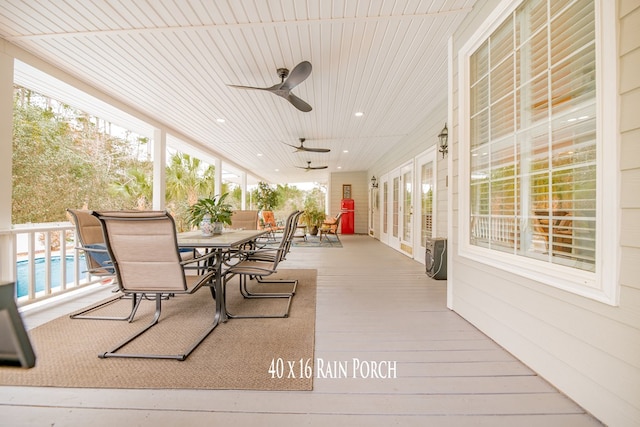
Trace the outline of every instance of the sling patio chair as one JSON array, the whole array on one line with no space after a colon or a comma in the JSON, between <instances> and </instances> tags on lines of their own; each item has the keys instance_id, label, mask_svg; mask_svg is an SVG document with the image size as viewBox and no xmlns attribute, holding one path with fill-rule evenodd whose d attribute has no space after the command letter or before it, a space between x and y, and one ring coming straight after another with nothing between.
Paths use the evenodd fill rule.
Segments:
<instances>
[{"instance_id":1,"label":"sling patio chair","mask_svg":"<svg viewBox=\"0 0 640 427\"><path fill-rule=\"evenodd\" d=\"M341 242L338 234L339 232L340 222L343 212L339 212L335 217L329 218L324 221L322 225L319 229L320 236L319 240L322 241L325 237L329 241L328 235L335 235L337 242Z\"/></svg>"},{"instance_id":2,"label":"sling patio chair","mask_svg":"<svg viewBox=\"0 0 640 427\"><path fill-rule=\"evenodd\" d=\"M265 246L257 248L240 249L234 252L233 256L225 261L228 268L224 273L224 282L225 290L229 280L235 276L239 276L239 287L241 295L245 298L289 298L284 312L279 314L253 315L238 315L228 312L228 318L284 318L288 317L292 299L297 288L298 280L294 279L273 279L269 280L265 278L276 273L278 264L283 260L290 245L297 221L300 216L301 211L294 211L288 216L285 226L282 240L277 248L270 248ZM289 292L250 292L246 283L251 279L255 279L259 284L274 283L289 283L293 285Z\"/></svg>"},{"instance_id":3,"label":"sling patio chair","mask_svg":"<svg viewBox=\"0 0 640 427\"><path fill-rule=\"evenodd\" d=\"M259 212L256 210L233 210L231 218L231 228L234 229L257 230L259 223Z\"/></svg>"},{"instance_id":4,"label":"sling patio chair","mask_svg":"<svg viewBox=\"0 0 640 427\"><path fill-rule=\"evenodd\" d=\"M198 256L183 261L178 247L175 222L167 211L104 211L91 213L102 223L107 249L113 261L119 288L125 294L155 294L155 313L150 323L141 330L106 352L99 355L100 358L116 357L131 358L151 358L184 360L213 330L218 325L219 313L214 317L214 321L198 339L187 350L179 354L137 354L117 353L120 349L140 336L160 321L163 294L192 294L213 280L215 271L209 262L214 253Z\"/></svg>"},{"instance_id":5,"label":"sling patio chair","mask_svg":"<svg viewBox=\"0 0 640 427\"><path fill-rule=\"evenodd\" d=\"M273 211L265 210L261 211L262 222L260 228L268 231L267 240L271 241L275 241L276 239L275 237L276 233L284 230L284 227L279 225L276 220Z\"/></svg>"},{"instance_id":6,"label":"sling patio chair","mask_svg":"<svg viewBox=\"0 0 640 427\"><path fill-rule=\"evenodd\" d=\"M116 276L114 267L104 242L104 238L101 224L99 220L91 214L91 211L87 210L67 209L74 223L76 232L76 250L84 252L84 256L87 268L86 272L91 276L97 276L102 278L115 280ZM104 307L121 299L127 297L125 294L120 293L118 287L114 291L119 293L115 297L73 313L69 316L74 319L117 320L126 320L131 322L135 314L141 300L140 296L134 294L128 297L132 302L131 310L129 314L125 316L100 316L87 314Z\"/></svg>"}]
</instances>

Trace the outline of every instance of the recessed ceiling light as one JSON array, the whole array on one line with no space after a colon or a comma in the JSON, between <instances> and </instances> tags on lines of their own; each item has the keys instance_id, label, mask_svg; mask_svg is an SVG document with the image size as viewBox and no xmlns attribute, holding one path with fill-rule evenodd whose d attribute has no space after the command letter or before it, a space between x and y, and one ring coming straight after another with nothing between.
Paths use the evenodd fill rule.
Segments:
<instances>
[{"instance_id":1,"label":"recessed ceiling light","mask_svg":"<svg viewBox=\"0 0 640 427\"><path fill-rule=\"evenodd\" d=\"M221 118L219 118L215 120L219 123L224 123L225 121L225 119Z\"/></svg>"},{"instance_id":2,"label":"recessed ceiling light","mask_svg":"<svg viewBox=\"0 0 640 427\"><path fill-rule=\"evenodd\" d=\"M338 166L337 169L342 169L342 167L340 166Z\"/></svg>"},{"instance_id":3,"label":"recessed ceiling light","mask_svg":"<svg viewBox=\"0 0 640 427\"><path fill-rule=\"evenodd\" d=\"M276 169L273 171L278 172L279 172L279 169Z\"/></svg>"},{"instance_id":4,"label":"recessed ceiling light","mask_svg":"<svg viewBox=\"0 0 640 427\"><path fill-rule=\"evenodd\" d=\"M262 157L264 155L261 153L257 153L258 158L259 157Z\"/></svg>"},{"instance_id":5,"label":"recessed ceiling light","mask_svg":"<svg viewBox=\"0 0 640 427\"><path fill-rule=\"evenodd\" d=\"M356 112L355 115L357 117L362 117L364 113L362 112Z\"/></svg>"},{"instance_id":6,"label":"recessed ceiling light","mask_svg":"<svg viewBox=\"0 0 640 427\"><path fill-rule=\"evenodd\" d=\"M349 150L343 150L343 153L349 153Z\"/></svg>"}]
</instances>

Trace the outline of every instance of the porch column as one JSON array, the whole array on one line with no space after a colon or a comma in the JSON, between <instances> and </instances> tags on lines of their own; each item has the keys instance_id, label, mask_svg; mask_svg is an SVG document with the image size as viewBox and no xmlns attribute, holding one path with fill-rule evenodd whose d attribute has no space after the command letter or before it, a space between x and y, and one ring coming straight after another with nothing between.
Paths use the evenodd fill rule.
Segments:
<instances>
[{"instance_id":1,"label":"porch column","mask_svg":"<svg viewBox=\"0 0 640 427\"><path fill-rule=\"evenodd\" d=\"M246 203L247 183L247 173L245 172L241 172L241 209L244 210L246 209Z\"/></svg>"},{"instance_id":2,"label":"porch column","mask_svg":"<svg viewBox=\"0 0 640 427\"><path fill-rule=\"evenodd\" d=\"M216 157L214 167L215 165L215 180L214 195L221 195L222 193L222 163L221 159L217 158Z\"/></svg>"},{"instance_id":3,"label":"porch column","mask_svg":"<svg viewBox=\"0 0 640 427\"><path fill-rule=\"evenodd\" d=\"M0 230L10 230L12 226L12 145L13 111L13 80L14 58L0 51ZM10 267L16 265L15 252L12 247L12 234L0 234L0 280L14 280L14 269ZM0 48L5 47L4 42L0 41Z\"/></svg>"},{"instance_id":4,"label":"porch column","mask_svg":"<svg viewBox=\"0 0 640 427\"><path fill-rule=\"evenodd\" d=\"M166 131L162 129L154 129L153 148L153 210L165 210L166 178Z\"/></svg>"}]
</instances>

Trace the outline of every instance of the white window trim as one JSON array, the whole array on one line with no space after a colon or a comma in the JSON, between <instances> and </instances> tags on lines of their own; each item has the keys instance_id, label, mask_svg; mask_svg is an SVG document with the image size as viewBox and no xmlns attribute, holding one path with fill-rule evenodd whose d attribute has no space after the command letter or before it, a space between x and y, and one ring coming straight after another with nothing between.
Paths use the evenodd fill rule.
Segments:
<instances>
[{"instance_id":1,"label":"white window trim","mask_svg":"<svg viewBox=\"0 0 640 427\"><path fill-rule=\"evenodd\" d=\"M619 146L620 142L618 127L618 62L616 40L616 19L615 2L595 0L597 47L596 51L597 81L596 105L597 111L597 174L596 193L597 209L596 232L596 272L593 273L476 246L470 244L470 173L470 137L469 128L470 106L469 92L470 82L468 63L471 55L523 0L503 0L458 52L459 122L458 165L459 187L458 200L459 210L458 225L459 229L458 240L460 256L494 267L579 295L614 306L619 304L619 289L618 278L620 254L619 236L620 196Z\"/></svg>"}]
</instances>

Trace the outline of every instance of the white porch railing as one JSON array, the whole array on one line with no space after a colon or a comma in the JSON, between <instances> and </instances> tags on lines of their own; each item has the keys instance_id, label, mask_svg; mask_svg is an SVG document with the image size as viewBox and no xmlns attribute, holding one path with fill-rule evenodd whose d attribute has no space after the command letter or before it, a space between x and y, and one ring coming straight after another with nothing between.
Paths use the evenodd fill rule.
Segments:
<instances>
[{"instance_id":1,"label":"white porch railing","mask_svg":"<svg viewBox=\"0 0 640 427\"><path fill-rule=\"evenodd\" d=\"M0 237L3 243L0 249L0 253L5 253L4 258L10 260L2 265L10 271L1 271L1 280L16 281L16 292L18 292L18 262L26 264L26 277L20 277L23 284L26 280L26 292L22 295L17 295L18 306L21 306L65 293L100 281L102 279L89 276L85 277L86 265L82 254L76 248L75 226L68 222L60 223L24 224L16 225L10 230L0 230ZM52 267L54 262L59 262L59 276L56 281L59 285L53 285ZM69 268L73 273L73 279L69 281L67 277ZM67 258L71 258L73 262L67 265ZM36 274L36 267L42 270ZM4 251L12 251L9 255Z\"/></svg>"}]
</instances>

